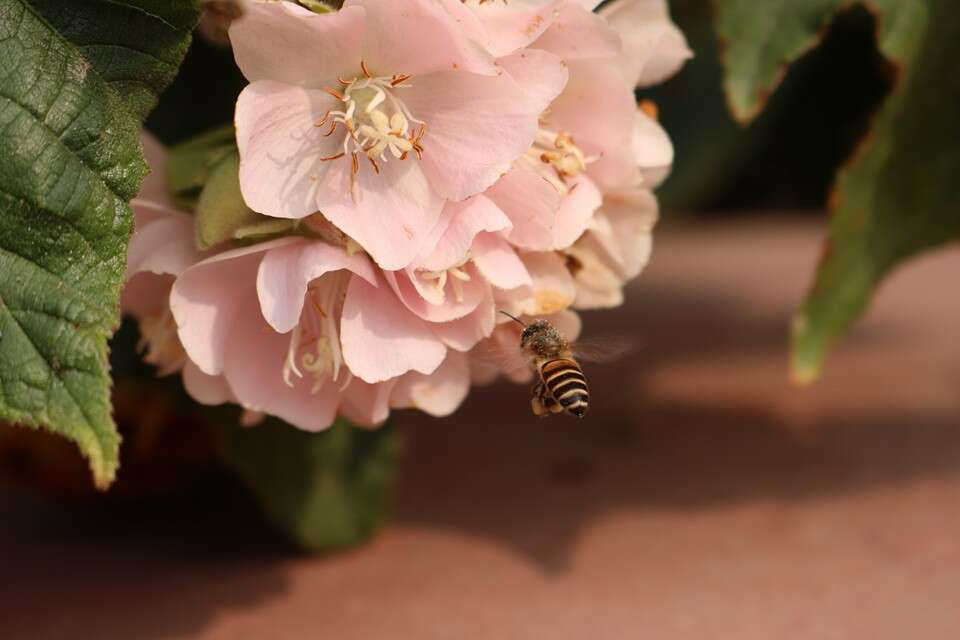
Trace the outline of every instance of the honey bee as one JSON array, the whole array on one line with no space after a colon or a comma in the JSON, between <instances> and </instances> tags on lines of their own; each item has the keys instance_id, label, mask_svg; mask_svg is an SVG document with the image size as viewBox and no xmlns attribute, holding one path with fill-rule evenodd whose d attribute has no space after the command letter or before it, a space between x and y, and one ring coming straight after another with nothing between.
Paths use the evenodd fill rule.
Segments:
<instances>
[{"instance_id":1,"label":"honey bee","mask_svg":"<svg viewBox=\"0 0 960 640\"><path fill-rule=\"evenodd\" d=\"M524 327L520 336L520 347L537 377L537 383L534 387L531 405L534 415L542 417L563 412L583 419L589 407L589 389L581 367L574 355L576 350L563 334L547 321L542 319L528 324L505 312L500 311Z\"/></svg>"}]
</instances>

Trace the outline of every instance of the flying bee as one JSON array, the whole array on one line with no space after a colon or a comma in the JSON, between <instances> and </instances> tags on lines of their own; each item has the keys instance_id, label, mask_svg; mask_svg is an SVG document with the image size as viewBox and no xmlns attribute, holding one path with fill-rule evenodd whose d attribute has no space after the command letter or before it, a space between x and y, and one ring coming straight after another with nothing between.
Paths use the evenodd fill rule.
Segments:
<instances>
[{"instance_id":1,"label":"flying bee","mask_svg":"<svg viewBox=\"0 0 960 640\"><path fill-rule=\"evenodd\" d=\"M523 329L520 335L520 349L537 376L537 383L534 387L531 405L534 415L542 417L564 412L582 419L589 408L589 390L584 373L574 354L579 355L578 346L573 344L548 321L541 319L528 324L505 312L500 312L522 325ZM607 354L598 354L594 359L602 359Z\"/></svg>"}]
</instances>

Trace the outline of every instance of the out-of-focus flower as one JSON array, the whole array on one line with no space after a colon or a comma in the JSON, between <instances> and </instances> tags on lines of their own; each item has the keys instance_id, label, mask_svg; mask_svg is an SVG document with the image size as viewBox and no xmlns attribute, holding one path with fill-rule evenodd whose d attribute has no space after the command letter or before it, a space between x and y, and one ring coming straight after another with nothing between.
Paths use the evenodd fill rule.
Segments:
<instances>
[{"instance_id":1,"label":"out-of-focus flower","mask_svg":"<svg viewBox=\"0 0 960 640\"><path fill-rule=\"evenodd\" d=\"M238 65L251 83L239 97L236 114L237 137L241 156L241 184L245 200L253 210L276 217L301 218L319 212L366 250L380 267L391 270L404 268L422 250L447 200L459 201L485 190L529 147L535 136L541 106L496 65L494 58L466 36L456 21L436 0L347 0L340 11L319 15L291 3L257 2L247 4L244 17L231 24L230 35ZM565 75L559 59L540 57L518 63L536 66L527 73L555 77Z\"/></svg>"},{"instance_id":2,"label":"out-of-focus flower","mask_svg":"<svg viewBox=\"0 0 960 640\"><path fill-rule=\"evenodd\" d=\"M623 302L623 286L630 280L639 275L649 260L652 249L652 232L658 217L657 199L646 188L606 192L603 206L595 216L588 231L566 250L568 264L576 289L575 309L607 308L618 306Z\"/></svg>"},{"instance_id":3,"label":"out-of-focus flower","mask_svg":"<svg viewBox=\"0 0 960 640\"><path fill-rule=\"evenodd\" d=\"M177 330L167 300L175 278L201 257L195 248L193 224L190 216L177 210L167 193L165 149L150 134L142 134L141 141L151 172L145 180L140 193L131 203L134 214L135 230L129 248L126 274L127 282L121 302L124 311L133 315L138 319L141 335L140 347L143 351L145 361L157 367L162 376L180 371L188 361L177 336Z\"/></svg>"},{"instance_id":4,"label":"out-of-focus flower","mask_svg":"<svg viewBox=\"0 0 960 640\"><path fill-rule=\"evenodd\" d=\"M157 367L159 376L181 373L188 392L199 401L214 405L235 400L223 380L203 373L186 354L179 337L177 325L169 304L170 293L177 277L208 255L196 249L194 222L190 215L178 210L168 195L166 181L166 151L156 139L145 132L140 138L150 170L138 196L130 203L134 213L135 230L129 247L126 274L127 281L121 300L121 310L137 319L141 335L140 346L146 362Z\"/></svg>"}]
</instances>

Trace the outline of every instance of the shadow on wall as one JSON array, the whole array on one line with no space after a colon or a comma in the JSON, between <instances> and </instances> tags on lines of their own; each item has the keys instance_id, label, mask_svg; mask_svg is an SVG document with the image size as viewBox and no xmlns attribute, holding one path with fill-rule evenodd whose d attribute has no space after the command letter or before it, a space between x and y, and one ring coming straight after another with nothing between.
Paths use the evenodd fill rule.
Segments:
<instances>
[{"instance_id":1,"label":"shadow on wall","mask_svg":"<svg viewBox=\"0 0 960 640\"><path fill-rule=\"evenodd\" d=\"M561 573L570 565L577 540L598 520L620 514L696 513L704 509L759 500L809 500L954 473L960 468L960 436L953 413L861 413L821 420L800 434L768 407L771 397L760 394L750 402L699 398L695 393L666 397L654 389L665 364L680 360L697 363L757 353L779 364L785 352L784 318L776 312L766 316L728 297L654 287L655 279L632 291L623 313L595 315L589 324L598 331L632 329L649 340L638 354L617 363L588 369L594 391L591 412L584 422L564 417L538 420L529 415L528 388L504 384L475 390L460 412L450 419L434 420L413 412L400 413L396 424L406 437L394 526L452 532L509 549L546 574ZM85 637L154 639L197 635L223 614L270 605L290 589L287 563L296 555L256 515L256 507L234 485L211 479L166 500L93 508L88 503L71 507L9 493L0 494L0 637L61 638L83 629ZM636 548L640 554L662 532L639 527ZM892 336L875 331L859 334L872 349ZM117 607L133 612L126 615L109 615Z\"/></svg>"}]
</instances>

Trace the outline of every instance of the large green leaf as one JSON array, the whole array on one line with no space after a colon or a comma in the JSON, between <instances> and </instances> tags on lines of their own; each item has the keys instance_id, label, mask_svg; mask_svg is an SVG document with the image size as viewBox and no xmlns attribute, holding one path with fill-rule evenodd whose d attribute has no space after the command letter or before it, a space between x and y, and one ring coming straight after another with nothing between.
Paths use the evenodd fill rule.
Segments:
<instances>
[{"instance_id":1,"label":"large green leaf","mask_svg":"<svg viewBox=\"0 0 960 640\"><path fill-rule=\"evenodd\" d=\"M397 456L396 432L388 426L373 430L361 430L340 419L329 429L320 433L306 432L269 418L264 424L248 429L229 428L226 432L225 457L253 490L269 518L304 548L310 550L330 550L353 545L375 533L386 520Z\"/></svg>"},{"instance_id":2,"label":"large green leaf","mask_svg":"<svg viewBox=\"0 0 960 640\"><path fill-rule=\"evenodd\" d=\"M960 204L955 183L960 176L960 121L956 114L960 99L960 75L956 69L956 45L960 40L960 23L952 0L876 0L864 5L876 15L878 49L889 63L894 86L873 123L872 131L848 166L837 177L827 244L812 289L793 322L793 375L800 383L817 378L830 345L867 309L874 288L895 265L918 252L955 239L960 233ZM733 113L745 121L754 115L779 81L785 67L817 42L834 12L850 5L842 0L777 0L759 5L752 0L718 0L717 30L726 44L726 86Z\"/></svg>"},{"instance_id":3,"label":"large green leaf","mask_svg":"<svg viewBox=\"0 0 960 640\"><path fill-rule=\"evenodd\" d=\"M159 93L173 80L190 43L190 34L198 19L198 4L192 0L29 0L31 4L63 38L69 41L104 81L124 99L131 110L142 120L156 105Z\"/></svg>"},{"instance_id":4,"label":"large green leaf","mask_svg":"<svg viewBox=\"0 0 960 640\"><path fill-rule=\"evenodd\" d=\"M136 194L146 169L139 146L140 117L150 108L180 62L196 12L192 1L107 0L80 2L72 0L0 0L0 179L0 372L0 418L27 426L48 428L75 441L89 460L98 487L110 484L117 469L119 437L111 417L107 340L118 321L118 304L132 219L127 202Z\"/></svg>"}]
</instances>

